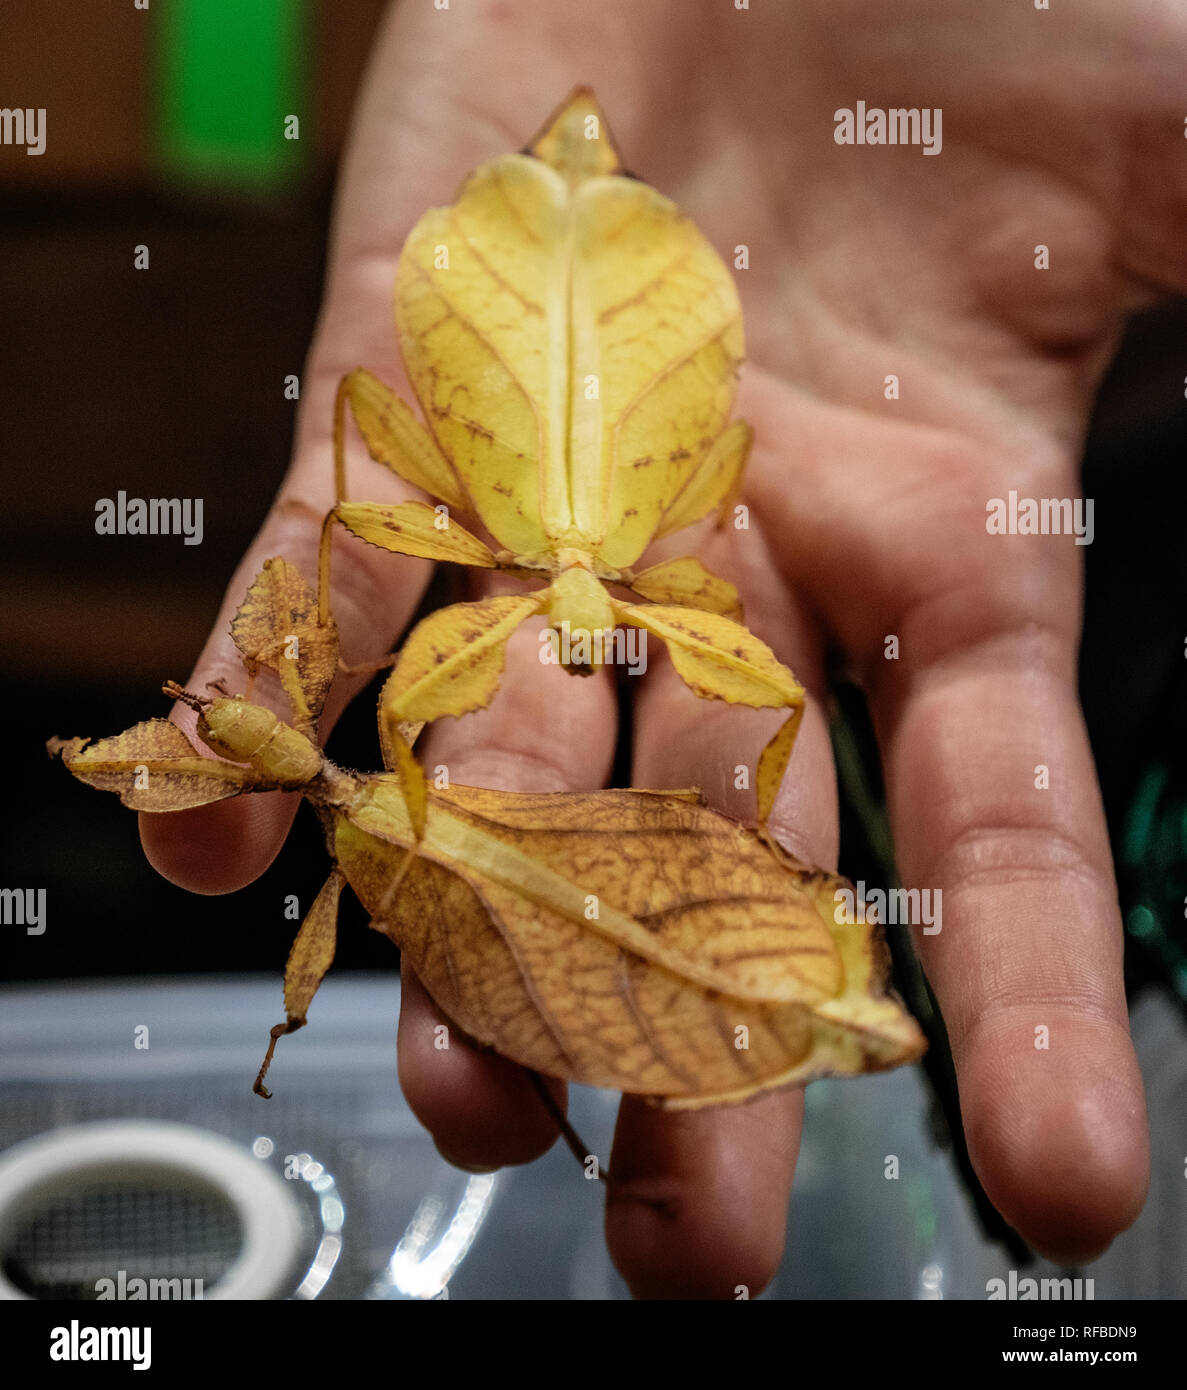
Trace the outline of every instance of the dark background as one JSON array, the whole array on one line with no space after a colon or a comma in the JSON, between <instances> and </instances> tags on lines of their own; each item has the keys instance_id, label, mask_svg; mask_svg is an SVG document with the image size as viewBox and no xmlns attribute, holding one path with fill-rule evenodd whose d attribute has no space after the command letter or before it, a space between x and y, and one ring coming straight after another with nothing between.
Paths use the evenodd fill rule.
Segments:
<instances>
[{"instance_id":1,"label":"dark background","mask_svg":"<svg viewBox=\"0 0 1187 1390\"><path fill-rule=\"evenodd\" d=\"M259 882L231 898L195 898L162 881L141 857L134 816L113 798L82 787L43 753L48 735L107 735L169 709L159 683L188 676L236 562L263 518L288 461L296 404L283 398L284 375L301 372L317 311L334 169L369 39L383 6L378 0L308 6L301 54L302 146L298 163L281 180L191 182L163 162L152 138L161 98L154 67L156 10L7 0L0 51L0 101L49 109L49 148L40 159L0 146L0 414L3 444L2 641L5 798L0 886L47 889L47 931L42 937L3 927L3 979L265 969L280 974L296 926L282 915L288 893L308 907L327 870L318 823L304 807L284 852ZM1180 759L1186 584L1181 527L1185 501L1187 309L1172 304L1136 320L1102 393L1086 455L1085 493L1096 498L1096 540L1088 549L1088 613L1083 656L1083 695L1114 830L1122 825L1141 768L1173 748ZM94 502L123 488L130 496L203 497L205 538L198 547L174 537L96 536ZM330 737L330 754L349 767L375 763L374 702L363 696ZM340 936L339 966L397 966L391 943L370 933L351 899ZM847 835L840 868L857 878L865 872ZM151 247L151 270L133 270L132 247Z\"/></svg>"},{"instance_id":2,"label":"dark background","mask_svg":"<svg viewBox=\"0 0 1187 1390\"><path fill-rule=\"evenodd\" d=\"M262 880L230 898L196 898L161 880L140 853L135 814L84 787L44 754L47 736L105 735L169 711L161 680L186 678L212 624L232 570L263 519L288 462L296 407L282 392L285 375L302 371L318 308L335 165L382 0L294 5L304 34L287 97L301 117L301 140L289 168L237 175L230 150L225 178L196 179L161 147L163 11L54 1L8 2L0 26L0 103L48 108L47 153L32 159L20 148L0 146L0 409L4 487L0 621L7 765L0 886L47 888L47 931L30 938L20 926L3 927L2 979L261 969L281 972L297 924L283 917L286 894L308 907L328 868L316 817L303 806L285 851ZM172 536L97 536L94 503L121 490L134 497L203 497L204 540L193 547ZM375 765L374 702L363 697L340 725L329 746L346 765ZM391 942L368 931L352 898L345 912L338 964L397 966ZM135 245L150 247L150 270L133 269ZM229 90L227 124L234 128L237 93ZM236 38L227 14L228 62Z\"/></svg>"}]
</instances>

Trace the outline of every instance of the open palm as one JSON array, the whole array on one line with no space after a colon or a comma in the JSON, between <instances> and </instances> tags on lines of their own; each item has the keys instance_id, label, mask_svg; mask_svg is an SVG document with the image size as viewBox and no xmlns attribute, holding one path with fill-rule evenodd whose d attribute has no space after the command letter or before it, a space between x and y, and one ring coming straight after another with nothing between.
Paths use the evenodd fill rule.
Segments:
<instances>
[{"instance_id":1,"label":"open palm","mask_svg":"<svg viewBox=\"0 0 1187 1390\"><path fill-rule=\"evenodd\" d=\"M821 702L828 660L844 659L869 692L884 759L898 862L905 884L943 891L943 930L918 942L951 1036L971 1154L991 1199L1036 1248L1066 1261L1094 1256L1138 1214L1148 1174L1144 1098L1125 1018L1121 930L1104 819L1075 689L1083 556L1071 537L988 535L985 505L995 497L1072 497L1087 411L1127 311L1186 283L1187 177L1175 85L1187 59L1187 27L1158 6L994 13L925 0L887 12L871 0L815 0L774 13L653 1L539 5L489 0L461 11L395 7L374 51L338 196L329 285L305 380L295 459L274 509L228 589L227 604L190 684L240 675L226 620L264 557L282 552L312 576L320 518L332 500L329 427L338 377L362 363L408 396L391 319L391 292L400 244L422 210L449 200L465 171L525 141L573 84L595 87L628 166L680 203L729 261L745 245L749 268L737 271L749 346L737 407L757 433L743 492L750 527L690 531L663 544L667 553L697 553L742 591L748 623L814 696L771 825L800 857L827 865L836 857L835 786ZM803 1100L795 1090L729 1109L669 1116L624 1098L612 1156L606 1232L615 1260L637 1294L724 1296L764 1285L780 1259ZM489 709L426 734L428 764L447 763L453 781L537 791L601 787L618 739L613 686L541 665L531 626L512 639L503 686ZM451 1159L487 1167L532 1159L556 1133L521 1068L473 1048L433 1049L434 1005L406 972L398 1064L407 1099ZM701 785L716 807L748 817L754 794L733 789L736 764L753 762L781 716L695 700L653 646L632 707L636 786ZM195 891L226 892L256 877L279 849L294 806L269 795L143 821L144 845L161 872ZM334 602L348 661L375 658L398 636L422 595L429 567L342 539L336 544ZM943 149L836 145L833 112L857 104L942 109ZM353 443L352 496L384 501L412 496ZM472 580L475 598L516 581Z\"/></svg>"}]
</instances>

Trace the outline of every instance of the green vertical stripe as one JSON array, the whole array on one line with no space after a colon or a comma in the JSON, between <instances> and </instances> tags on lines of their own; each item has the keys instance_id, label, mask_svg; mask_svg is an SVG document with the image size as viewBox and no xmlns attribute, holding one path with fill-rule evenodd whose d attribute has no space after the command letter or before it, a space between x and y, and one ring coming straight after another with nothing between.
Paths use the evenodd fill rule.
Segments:
<instances>
[{"instance_id":1,"label":"green vertical stripe","mask_svg":"<svg viewBox=\"0 0 1187 1390\"><path fill-rule=\"evenodd\" d=\"M189 182L271 187L299 171L303 150L312 136L305 94L303 63L307 15L306 0L170 0L153 6L155 109L154 142L158 162L168 175ZM299 140L285 139L285 121L291 115L299 119Z\"/></svg>"}]
</instances>

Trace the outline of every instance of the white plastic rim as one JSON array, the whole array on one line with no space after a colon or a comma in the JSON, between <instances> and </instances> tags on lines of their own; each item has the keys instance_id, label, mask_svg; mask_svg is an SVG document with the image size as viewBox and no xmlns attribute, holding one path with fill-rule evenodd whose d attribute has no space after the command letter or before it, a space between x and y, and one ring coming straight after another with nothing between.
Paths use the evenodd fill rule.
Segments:
<instances>
[{"instance_id":1,"label":"white plastic rim","mask_svg":"<svg viewBox=\"0 0 1187 1390\"><path fill-rule=\"evenodd\" d=\"M16 1144L0 1156L0 1250L4 1246L14 1225L32 1209L96 1181L151 1177L177 1187L211 1191L234 1208L242 1235L242 1250L221 1279L203 1291L203 1298L262 1300L284 1295L289 1289L302 1235L300 1207L280 1177L269 1167L228 1138L181 1123L130 1119L66 1127ZM0 1300L31 1299L30 1295L12 1283L0 1267Z\"/></svg>"}]
</instances>

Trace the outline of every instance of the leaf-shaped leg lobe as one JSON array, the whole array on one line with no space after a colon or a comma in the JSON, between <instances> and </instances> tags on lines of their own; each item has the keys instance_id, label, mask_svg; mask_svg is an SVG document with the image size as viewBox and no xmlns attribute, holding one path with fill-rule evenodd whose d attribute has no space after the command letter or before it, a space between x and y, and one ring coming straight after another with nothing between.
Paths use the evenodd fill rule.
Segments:
<instances>
[{"instance_id":1,"label":"leaf-shaped leg lobe","mask_svg":"<svg viewBox=\"0 0 1187 1390\"><path fill-rule=\"evenodd\" d=\"M268 560L251 584L231 624L231 634L250 674L261 664L277 672L292 706L294 726L305 733L314 728L338 665L338 633L330 613L321 614L318 598L295 566L280 556Z\"/></svg>"},{"instance_id":2,"label":"leaf-shaped leg lobe","mask_svg":"<svg viewBox=\"0 0 1187 1390\"><path fill-rule=\"evenodd\" d=\"M371 457L405 481L440 499L448 508L461 511L473 510L461 480L431 435L401 398L365 368L357 368L341 379L336 395L333 423L333 446L336 504L347 503L345 464L345 415L347 404ZM330 581L332 526L338 515L336 507L328 513L323 524L319 553L318 611L322 623L330 614ZM481 542L465 533L472 546L487 550ZM412 520L410 515L396 521L397 528ZM374 535L363 535L363 539L382 544ZM413 548L403 553L418 555L426 552ZM384 510L362 504L364 517L368 510ZM470 559L467 563L483 564L482 559ZM457 559L451 554L438 558ZM387 533L394 539L397 531Z\"/></svg>"},{"instance_id":3,"label":"leaf-shaped leg lobe","mask_svg":"<svg viewBox=\"0 0 1187 1390\"><path fill-rule=\"evenodd\" d=\"M664 641L678 673L696 695L759 708L793 708L803 702L805 692L790 670L779 662L768 646L741 625L719 614L672 605L634 605L615 601L613 609L621 622L645 629Z\"/></svg>"},{"instance_id":4,"label":"leaf-shaped leg lobe","mask_svg":"<svg viewBox=\"0 0 1187 1390\"><path fill-rule=\"evenodd\" d=\"M801 702L792 712L764 749L759 759L756 781L757 812L759 824L764 825L768 820L791 755L804 713L805 705Z\"/></svg>"},{"instance_id":5,"label":"leaf-shaped leg lobe","mask_svg":"<svg viewBox=\"0 0 1187 1390\"><path fill-rule=\"evenodd\" d=\"M490 569L499 566L494 553L481 541L444 512L416 500L398 504L339 503L335 510L336 517L348 531L370 544L394 553Z\"/></svg>"},{"instance_id":6,"label":"leaf-shaped leg lobe","mask_svg":"<svg viewBox=\"0 0 1187 1390\"><path fill-rule=\"evenodd\" d=\"M713 574L696 557L684 557L657 564L630 576L628 586L632 592L656 604L681 606L718 614L742 622L742 609L737 589L733 585Z\"/></svg>"},{"instance_id":7,"label":"leaf-shaped leg lobe","mask_svg":"<svg viewBox=\"0 0 1187 1390\"><path fill-rule=\"evenodd\" d=\"M410 634L380 698L381 718L389 724L419 720L432 721L446 714L459 716L487 705L498 687L505 662L506 643L514 630L527 618L548 608L549 589L525 596L500 596L451 606L429 615Z\"/></svg>"},{"instance_id":8,"label":"leaf-shaped leg lobe","mask_svg":"<svg viewBox=\"0 0 1187 1390\"><path fill-rule=\"evenodd\" d=\"M254 769L202 756L179 728L168 720L156 719L143 722L120 734L92 742L86 739L53 739L48 746L51 755L59 755L75 778L97 788L117 793L124 805L140 812L170 812L200 806L255 789L265 781Z\"/></svg>"},{"instance_id":9,"label":"leaf-shaped leg lobe","mask_svg":"<svg viewBox=\"0 0 1187 1390\"><path fill-rule=\"evenodd\" d=\"M761 755L757 779L758 820L765 823L789 760L802 716L805 692L790 670L780 663L768 647L743 626L719 614L666 605L640 606L615 602L615 611L621 621L647 630L664 640L676 671L693 692L703 698L719 699L756 708L788 708L792 714Z\"/></svg>"},{"instance_id":10,"label":"leaf-shaped leg lobe","mask_svg":"<svg viewBox=\"0 0 1187 1390\"><path fill-rule=\"evenodd\" d=\"M344 877L336 864L300 928L286 964L284 994L287 1021L273 1026L266 1055L253 1086L253 1091L266 1099L272 1095L263 1084L279 1038L304 1026L308 1009L333 960L336 948L338 908Z\"/></svg>"},{"instance_id":11,"label":"leaf-shaped leg lobe","mask_svg":"<svg viewBox=\"0 0 1187 1390\"><path fill-rule=\"evenodd\" d=\"M380 723L380 733L385 765L398 773L413 833L418 842L423 839L427 821L428 791L424 771L398 726L394 728L381 718Z\"/></svg>"},{"instance_id":12,"label":"leaf-shaped leg lobe","mask_svg":"<svg viewBox=\"0 0 1187 1390\"><path fill-rule=\"evenodd\" d=\"M460 511L471 509L465 489L450 463L426 428L418 421L404 401L366 369L358 368L343 378L339 386L335 405L334 448L337 502L346 500L344 444L344 407L347 402L370 455L401 478Z\"/></svg>"}]
</instances>

